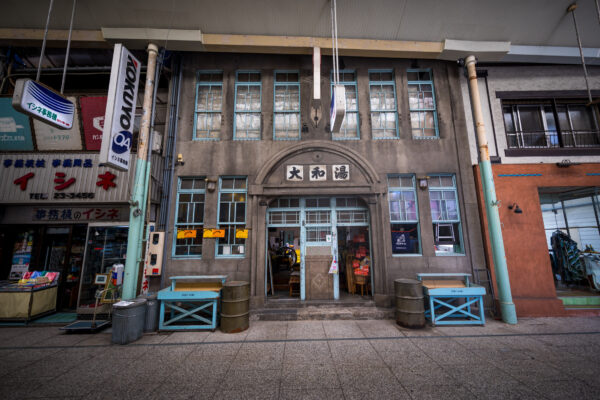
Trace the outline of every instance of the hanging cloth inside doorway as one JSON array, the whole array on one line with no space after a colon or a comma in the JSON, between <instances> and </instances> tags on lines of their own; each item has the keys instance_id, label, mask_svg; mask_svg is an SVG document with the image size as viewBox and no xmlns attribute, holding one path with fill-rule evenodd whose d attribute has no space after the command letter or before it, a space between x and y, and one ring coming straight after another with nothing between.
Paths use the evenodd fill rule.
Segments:
<instances>
[{"instance_id":1,"label":"hanging cloth inside doorway","mask_svg":"<svg viewBox=\"0 0 600 400\"><path fill-rule=\"evenodd\" d=\"M332 262L329 270L329 274L337 274L339 273L338 252L337 233L335 229L334 231L333 229L331 237L332 242L331 246L332 258Z\"/></svg>"}]
</instances>

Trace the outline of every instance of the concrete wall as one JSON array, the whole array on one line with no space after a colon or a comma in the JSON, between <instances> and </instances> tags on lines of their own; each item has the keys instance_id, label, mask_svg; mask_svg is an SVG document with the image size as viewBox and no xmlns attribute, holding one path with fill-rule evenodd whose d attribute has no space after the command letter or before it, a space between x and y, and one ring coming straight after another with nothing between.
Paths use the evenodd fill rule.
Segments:
<instances>
[{"instance_id":1,"label":"concrete wall","mask_svg":"<svg viewBox=\"0 0 600 400\"><path fill-rule=\"evenodd\" d=\"M586 86L582 66L537 65L533 66L509 66L478 66L478 71L487 71L487 90L485 89L486 79L480 77L478 80L484 115L487 135L491 156L500 155L503 164L536 163L555 163L567 158L574 162L600 162L600 155L573 156L513 157L507 157L504 152L507 148L507 143L504 124L501 99L496 97L496 92L503 91L586 91ZM466 77L461 73L461 88L464 105L465 116L468 133L471 161L474 166L478 163L478 156L475 131L472 116L468 84ZM600 67L594 66L588 66L590 90L600 90ZM582 98L587 101L587 94Z\"/></svg>"},{"instance_id":2,"label":"concrete wall","mask_svg":"<svg viewBox=\"0 0 600 400\"><path fill-rule=\"evenodd\" d=\"M241 259L215 259L215 239L204 239L202 259L171 259L170 254L167 264L167 275L196 274L228 274L231 279L251 280L255 304L264 298L265 202L279 195L318 195L353 194L362 198L370 206L376 298L385 303L393 289L393 278L414 277L417 272L471 272L473 267L483 268L485 264L474 179L469 157L467 132L457 66L453 63L434 61L419 61L419 68L432 68L437 102L440 138L436 140L416 140L411 138L405 69L414 67L412 60L343 58L346 69L355 69L357 76L361 140L333 141L324 128L328 120L330 58L323 57L321 88L324 118L316 128L309 121L309 110L312 93L312 56L247 55L202 53L185 55L180 108L177 153L183 154L185 165L176 167L175 176L204 176L215 178L225 175L248 175L249 190L246 225L251 229L246 245L246 256ZM392 257L387 192L387 174L411 173L421 176L433 173L456 173L465 255L440 257L435 255L428 191L417 189L423 255L399 257ZM274 141L272 137L274 69L300 70L301 87L301 118L307 129L300 141ZM193 141L193 128L196 70L223 70L224 77L223 88L224 100L222 118L221 139L217 141ZM262 74L262 141L233 141L233 112L235 73L238 69L260 70ZM393 69L395 73L400 138L391 140L372 140L370 120L368 69ZM281 172L286 160L303 159L307 162L318 159L325 165L344 160L360 171L347 186L330 183L286 186ZM205 227L217 226L218 191L206 193ZM173 207L167 240L170 247L173 243ZM177 178L172 187L175 200Z\"/></svg>"}]
</instances>

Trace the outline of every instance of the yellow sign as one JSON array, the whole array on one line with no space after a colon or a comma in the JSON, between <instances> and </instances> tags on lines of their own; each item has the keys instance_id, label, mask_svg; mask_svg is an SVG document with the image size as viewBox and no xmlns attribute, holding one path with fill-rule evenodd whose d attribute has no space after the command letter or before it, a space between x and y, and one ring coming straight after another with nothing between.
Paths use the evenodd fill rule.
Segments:
<instances>
[{"instance_id":1,"label":"yellow sign","mask_svg":"<svg viewBox=\"0 0 600 400\"><path fill-rule=\"evenodd\" d=\"M236 229L236 236L234 236L238 239L247 239L248 237L248 230L246 229Z\"/></svg>"},{"instance_id":2,"label":"yellow sign","mask_svg":"<svg viewBox=\"0 0 600 400\"><path fill-rule=\"evenodd\" d=\"M224 238L225 236L225 230L223 229L204 229L203 237L206 238Z\"/></svg>"},{"instance_id":3,"label":"yellow sign","mask_svg":"<svg viewBox=\"0 0 600 400\"><path fill-rule=\"evenodd\" d=\"M197 236L197 231L195 230L178 230L177 233L177 239L183 239L192 238L196 238Z\"/></svg>"}]
</instances>

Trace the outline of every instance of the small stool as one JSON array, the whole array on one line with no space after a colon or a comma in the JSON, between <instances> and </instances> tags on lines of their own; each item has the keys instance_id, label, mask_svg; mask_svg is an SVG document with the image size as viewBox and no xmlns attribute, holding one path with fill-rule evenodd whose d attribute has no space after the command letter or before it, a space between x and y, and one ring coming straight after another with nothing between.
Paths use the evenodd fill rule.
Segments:
<instances>
[{"instance_id":1,"label":"small stool","mask_svg":"<svg viewBox=\"0 0 600 400\"><path fill-rule=\"evenodd\" d=\"M365 295L364 294L364 292L365 288L368 296L368 294L370 289L369 284L369 277L370 276L354 274L355 280L355 285L360 286L361 290L361 296Z\"/></svg>"}]
</instances>

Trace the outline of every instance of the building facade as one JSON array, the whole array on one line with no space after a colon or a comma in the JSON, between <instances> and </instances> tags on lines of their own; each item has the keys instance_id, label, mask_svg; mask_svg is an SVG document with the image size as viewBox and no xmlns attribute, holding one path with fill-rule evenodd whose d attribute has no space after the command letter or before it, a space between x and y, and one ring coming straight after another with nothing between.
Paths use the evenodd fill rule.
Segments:
<instances>
[{"instance_id":1,"label":"building facade","mask_svg":"<svg viewBox=\"0 0 600 400\"><path fill-rule=\"evenodd\" d=\"M558 229L570 236L582 252L588 245L598 251L600 232L598 220L598 198L600 158L599 112L597 103L589 103L583 71L580 66L556 65L487 65L478 67L478 80L493 167L494 179L502 224L502 231L514 303L520 316L543 316L593 312L569 302L570 292L578 290L581 297L593 294L584 279L577 282L568 280L557 264L551 238ZM468 111L466 117L470 135L471 156L481 205L483 199L472 118ZM589 82L592 95L597 96L600 85L600 68L588 66ZM485 217L483 218L488 263L493 269ZM462 79L463 98L469 102L467 80ZM469 110L470 104L465 103L465 109Z\"/></svg>"},{"instance_id":2,"label":"building facade","mask_svg":"<svg viewBox=\"0 0 600 400\"><path fill-rule=\"evenodd\" d=\"M330 133L329 116L332 74L329 56L323 58L320 81L322 97L320 105L313 100L313 65L311 56L205 53L184 55L176 151L184 161L177 166L171 194L176 201L169 223L167 275L227 274L229 279L250 281L253 304L257 308L272 298L332 299L359 291L351 275L355 266L368 264L366 290L380 305L391 305L394 278L415 278L418 272L468 272L485 267L472 167L468 161L468 144L457 65L441 61L344 57L339 81L346 89L346 117L339 133ZM275 253L287 243L299 250L299 288L292 284ZM329 274L334 254L339 264L339 274Z\"/></svg>"},{"instance_id":3,"label":"building facade","mask_svg":"<svg viewBox=\"0 0 600 400\"><path fill-rule=\"evenodd\" d=\"M89 94L80 88L69 97L76 106L75 122L70 130L54 129L13 110L10 97L0 97L0 118L4 127L0 144L0 280L18 280L26 271L52 271L60 273L57 302L57 310L76 310L83 314L92 312L97 287L93 284L96 274L108 273L114 264L123 264L126 254L130 207L129 202L135 168L131 171L118 171L100 163L99 153L107 94ZM162 140L159 140L152 155L152 175L150 221L156 221L162 189L160 185L163 171ZM156 134L162 139L166 109L166 95L162 90L158 95Z\"/></svg>"}]
</instances>

